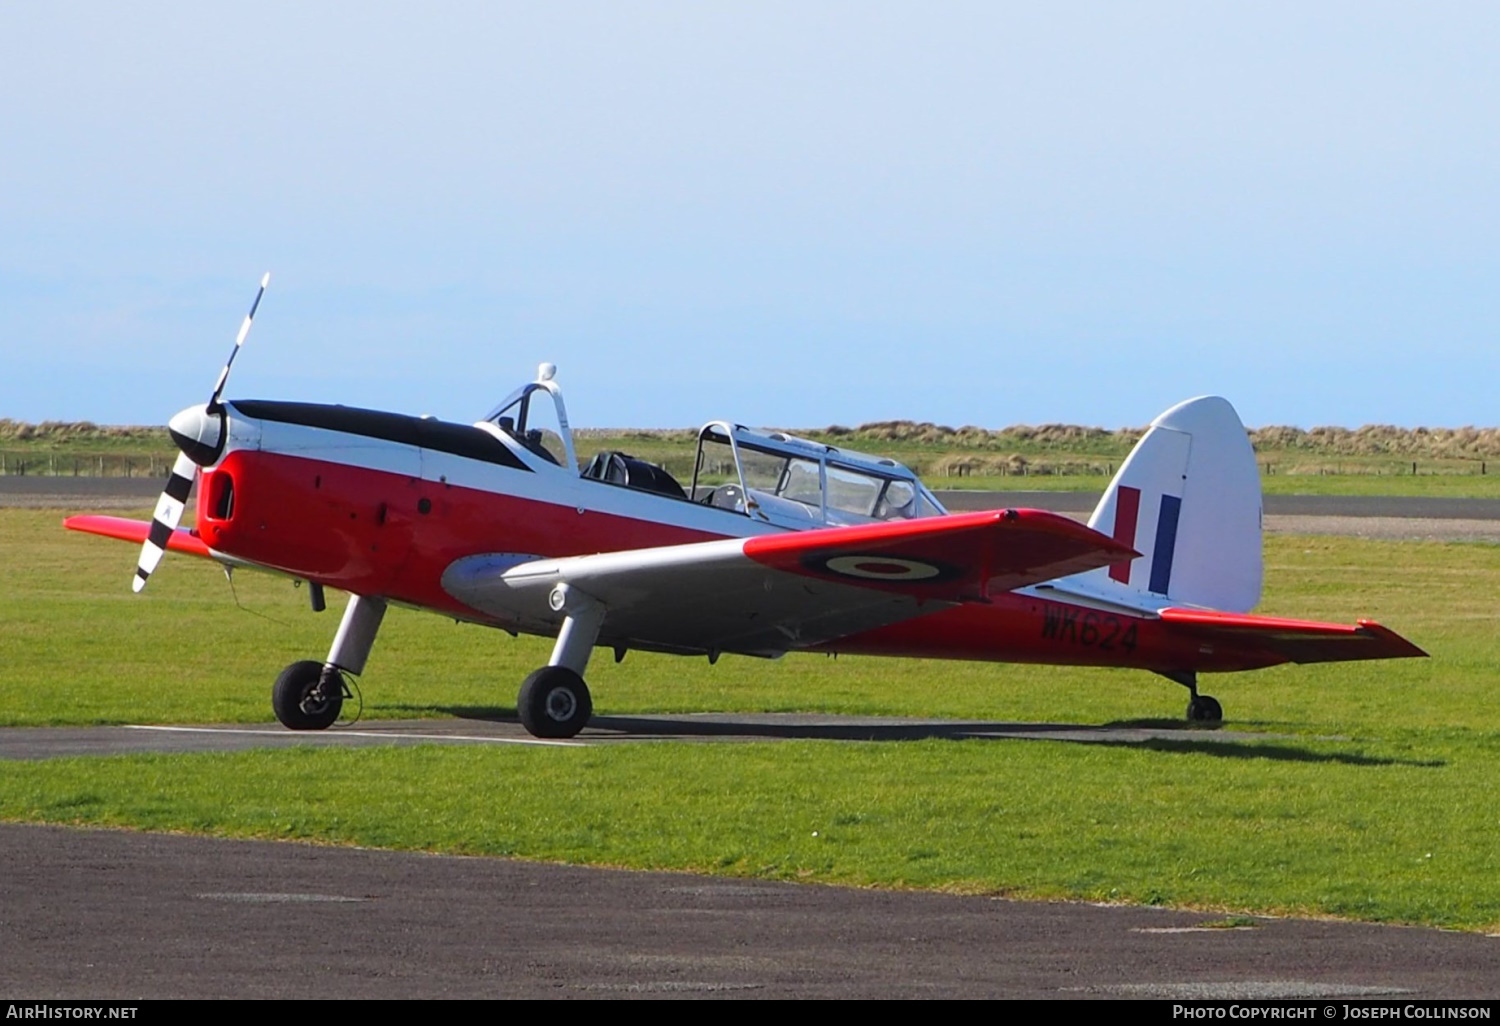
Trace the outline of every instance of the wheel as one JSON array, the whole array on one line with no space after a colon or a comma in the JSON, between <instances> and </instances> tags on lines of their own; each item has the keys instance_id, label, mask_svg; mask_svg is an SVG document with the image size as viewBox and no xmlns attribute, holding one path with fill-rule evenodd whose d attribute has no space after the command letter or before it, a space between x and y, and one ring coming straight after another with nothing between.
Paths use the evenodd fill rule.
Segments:
<instances>
[{"instance_id":1,"label":"wheel","mask_svg":"<svg viewBox=\"0 0 1500 1026\"><path fill-rule=\"evenodd\" d=\"M1199 695L1191 699L1187 708L1187 720L1195 722L1221 722L1223 718L1223 712L1220 703L1211 696Z\"/></svg>"},{"instance_id":2,"label":"wheel","mask_svg":"<svg viewBox=\"0 0 1500 1026\"><path fill-rule=\"evenodd\" d=\"M316 693L324 668L324 663L306 659L290 665L278 677L272 690L272 706L278 720L286 727L293 730L320 730L332 725L339 717L343 703L342 686L328 695Z\"/></svg>"},{"instance_id":3,"label":"wheel","mask_svg":"<svg viewBox=\"0 0 1500 1026\"><path fill-rule=\"evenodd\" d=\"M534 672L523 681L517 700L517 710L523 726L534 736L541 738L572 738L580 732L592 716L592 703L589 689L581 676L565 667L548 665Z\"/></svg>"}]
</instances>

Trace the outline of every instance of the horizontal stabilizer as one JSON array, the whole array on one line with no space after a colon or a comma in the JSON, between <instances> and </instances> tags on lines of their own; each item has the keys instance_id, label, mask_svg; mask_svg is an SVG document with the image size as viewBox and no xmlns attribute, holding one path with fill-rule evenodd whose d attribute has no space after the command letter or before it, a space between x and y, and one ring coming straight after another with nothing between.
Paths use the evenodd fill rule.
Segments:
<instances>
[{"instance_id":1,"label":"horizontal stabilizer","mask_svg":"<svg viewBox=\"0 0 1500 1026\"><path fill-rule=\"evenodd\" d=\"M149 536L152 528L152 522L100 515L81 515L65 518L64 525L67 529L98 535L142 545ZM212 554L206 543L188 528L177 528L168 536L165 546L166 550L212 559Z\"/></svg>"},{"instance_id":2,"label":"horizontal stabilizer","mask_svg":"<svg viewBox=\"0 0 1500 1026\"><path fill-rule=\"evenodd\" d=\"M1319 622L1166 607L1158 614L1164 623L1190 631L1201 637L1239 646L1253 644L1280 655L1287 662L1312 663L1427 656L1426 652L1396 633L1373 621L1361 620L1352 626Z\"/></svg>"}]
</instances>

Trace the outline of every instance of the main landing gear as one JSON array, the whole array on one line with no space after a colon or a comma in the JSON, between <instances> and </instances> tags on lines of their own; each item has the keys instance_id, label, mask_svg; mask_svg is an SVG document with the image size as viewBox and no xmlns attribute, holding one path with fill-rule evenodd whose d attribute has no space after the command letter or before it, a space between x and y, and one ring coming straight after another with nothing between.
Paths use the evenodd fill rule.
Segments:
<instances>
[{"instance_id":1,"label":"main landing gear","mask_svg":"<svg viewBox=\"0 0 1500 1026\"><path fill-rule=\"evenodd\" d=\"M521 685L517 701L517 711L522 724L533 736L550 739L563 739L577 736L592 716L592 698L583 676L604 619L605 607L598 601L566 584L558 584L549 595L549 605L554 611L565 615L549 664L530 674Z\"/></svg>"},{"instance_id":2,"label":"main landing gear","mask_svg":"<svg viewBox=\"0 0 1500 1026\"><path fill-rule=\"evenodd\" d=\"M549 664L528 675L520 689L516 705L522 725L535 737L553 739L571 738L579 733L592 717L592 698L583 677L606 611L600 602L562 583L549 594L549 605L564 618ZM323 730L338 720L345 698L349 697L345 676L362 673L387 607L383 599L352 595L326 661L303 660L292 664L283 671L273 686L272 703L277 719L290 730Z\"/></svg>"},{"instance_id":3,"label":"main landing gear","mask_svg":"<svg viewBox=\"0 0 1500 1026\"><path fill-rule=\"evenodd\" d=\"M291 664L277 678L272 691L272 706L278 721L291 730L322 730L337 722L348 692L343 674L359 675L363 670L386 609L386 603L383 599L352 595L326 661L305 660Z\"/></svg>"},{"instance_id":4,"label":"main landing gear","mask_svg":"<svg viewBox=\"0 0 1500 1026\"><path fill-rule=\"evenodd\" d=\"M1223 711L1219 702L1213 697L1199 694L1197 688L1197 672L1164 672L1163 676L1189 689L1191 696L1186 712L1187 720L1198 723L1221 723L1223 719Z\"/></svg>"}]
</instances>

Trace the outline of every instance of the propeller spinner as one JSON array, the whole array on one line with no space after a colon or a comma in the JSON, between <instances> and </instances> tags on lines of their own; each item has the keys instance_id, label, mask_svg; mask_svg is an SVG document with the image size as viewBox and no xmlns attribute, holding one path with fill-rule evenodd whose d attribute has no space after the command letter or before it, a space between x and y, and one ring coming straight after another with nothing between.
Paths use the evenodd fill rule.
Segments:
<instances>
[{"instance_id":1,"label":"propeller spinner","mask_svg":"<svg viewBox=\"0 0 1500 1026\"><path fill-rule=\"evenodd\" d=\"M227 421L221 397L233 363L248 335L256 312L268 285L270 276L268 271L262 278L258 292L240 328L230 355L218 378L208 404L183 410L173 417L169 425L169 433L181 451L175 461L165 489L159 499L153 514L151 530L142 550L132 583L133 592L141 592L164 554L168 541L180 522L199 467L210 465L221 456L227 435Z\"/></svg>"}]
</instances>

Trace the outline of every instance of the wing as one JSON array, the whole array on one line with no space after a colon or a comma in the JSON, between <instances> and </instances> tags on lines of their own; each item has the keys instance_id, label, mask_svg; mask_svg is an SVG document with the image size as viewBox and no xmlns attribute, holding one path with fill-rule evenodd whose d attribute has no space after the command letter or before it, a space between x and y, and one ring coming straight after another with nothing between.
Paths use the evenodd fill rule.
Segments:
<instances>
[{"instance_id":1,"label":"wing","mask_svg":"<svg viewBox=\"0 0 1500 1026\"><path fill-rule=\"evenodd\" d=\"M1164 623L1203 638L1240 647L1259 647L1281 656L1278 661L1309 663L1411 657L1425 657L1427 653L1398 634L1372 621L1360 619L1355 626L1166 607L1158 613Z\"/></svg>"},{"instance_id":2,"label":"wing","mask_svg":"<svg viewBox=\"0 0 1500 1026\"><path fill-rule=\"evenodd\" d=\"M135 543L139 545L143 544L149 535L152 527L152 522L100 515L81 515L66 518L63 525L68 529ZM207 558L214 558L206 543L188 528L176 528L170 536L165 546L166 550Z\"/></svg>"},{"instance_id":3,"label":"wing","mask_svg":"<svg viewBox=\"0 0 1500 1026\"><path fill-rule=\"evenodd\" d=\"M1132 550L1066 517L1035 510L1007 510L917 520L785 533L558 559L532 559L502 554L472 556L454 562L443 575L443 589L464 604L526 630L554 633L561 619L547 603L554 585L565 583L602 603L607 610L598 643L681 652L737 652L772 656L969 601L983 601L990 589L1007 589L1101 566L1132 555Z\"/></svg>"}]
</instances>

